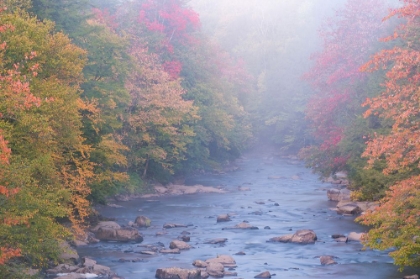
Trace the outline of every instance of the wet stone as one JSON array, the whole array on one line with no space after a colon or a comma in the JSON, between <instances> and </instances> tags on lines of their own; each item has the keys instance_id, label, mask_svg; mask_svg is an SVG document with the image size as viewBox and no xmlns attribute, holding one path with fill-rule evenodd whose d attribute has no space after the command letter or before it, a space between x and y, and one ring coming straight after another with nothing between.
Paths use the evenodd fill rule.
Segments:
<instances>
[{"instance_id":1,"label":"wet stone","mask_svg":"<svg viewBox=\"0 0 420 279\"><path fill-rule=\"evenodd\" d=\"M269 271L265 271L261 273L253 277L256 278L271 278L271 275Z\"/></svg>"},{"instance_id":2,"label":"wet stone","mask_svg":"<svg viewBox=\"0 0 420 279\"><path fill-rule=\"evenodd\" d=\"M225 238L218 238L214 239L204 242L204 244L220 244L224 243L229 239Z\"/></svg>"},{"instance_id":3,"label":"wet stone","mask_svg":"<svg viewBox=\"0 0 420 279\"><path fill-rule=\"evenodd\" d=\"M180 254L180 249L176 248L174 249L164 249L160 250L160 253L165 254Z\"/></svg>"},{"instance_id":4,"label":"wet stone","mask_svg":"<svg viewBox=\"0 0 420 279\"><path fill-rule=\"evenodd\" d=\"M320 261L321 265L333 265L338 263L335 261L333 256L325 255L327 256L322 256L320 257Z\"/></svg>"},{"instance_id":5,"label":"wet stone","mask_svg":"<svg viewBox=\"0 0 420 279\"><path fill-rule=\"evenodd\" d=\"M181 224L169 223L167 223L163 225L163 228L169 229L172 228L184 227L188 227L187 225Z\"/></svg>"}]
</instances>

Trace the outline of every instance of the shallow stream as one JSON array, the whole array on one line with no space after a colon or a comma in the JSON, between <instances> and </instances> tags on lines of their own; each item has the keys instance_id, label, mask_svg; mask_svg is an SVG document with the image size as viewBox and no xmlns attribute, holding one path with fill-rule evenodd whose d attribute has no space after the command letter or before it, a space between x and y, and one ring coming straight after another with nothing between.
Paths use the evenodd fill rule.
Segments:
<instances>
[{"instance_id":1,"label":"shallow stream","mask_svg":"<svg viewBox=\"0 0 420 279\"><path fill-rule=\"evenodd\" d=\"M327 200L326 190L333 185L323 183L297 160L258 156L243 159L238 164L239 170L225 174L192 176L185 181L187 185L201 184L208 186L220 186L228 191L226 194L198 194L158 198L152 200L141 199L118 203L123 208L97 207L102 216L113 218L121 225L125 225L140 215L148 216L152 221L152 227L140 229L145 239L140 245L150 244L156 246L163 245L167 248L172 240L177 239L183 231L189 232L193 249L183 251L179 254L166 254L144 255L136 252L147 249L134 244L107 243L103 242L78 249L79 255L92 257L100 264L106 265L125 279L153 279L157 268L168 267L194 268L191 263L197 259L205 260L224 254L231 255L236 260L238 276L232 278L251 278L266 270L277 278L332 278L348 279L365 278L392 279L401 278L406 274L418 274L420 270L406 270L401 274L392 263L392 259L384 252L365 250L359 242L338 243L331 238L332 234L347 234L351 232L363 232L367 229L355 223L352 216L341 216L330 210L337 204ZM300 229L313 229L319 238L315 244L305 245L265 242L273 237L292 233ZM223 230L223 228L233 226L246 220L259 230ZM331 255L336 257L337 265L321 266L319 256L323 255ZM185 228L162 229L165 223L179 223L189 225ZM231 213L231 222L216 223L216 216ZM214 238L228 238L225 244L203 244ZM242 250L246 255L234 255ZM275 175L278 179L268 179ZM165 235L156 235L163 231Z\"/></svg>"}]
</instances>

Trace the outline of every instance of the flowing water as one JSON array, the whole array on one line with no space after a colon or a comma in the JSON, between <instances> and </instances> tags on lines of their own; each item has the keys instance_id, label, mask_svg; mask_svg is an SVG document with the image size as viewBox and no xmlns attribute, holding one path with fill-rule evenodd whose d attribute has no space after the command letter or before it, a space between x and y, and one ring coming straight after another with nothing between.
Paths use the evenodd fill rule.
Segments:
<instances>
[{"instance_id":1,"label":"flowing water","mask_svg":"<svg viewBox=\"0 0 420 279\"><path fill-rule=\"evenodd\" d=\"M92 257L100 264L106 265L125 279L153 279L157 268L168 267L194 268L191 263L197 259L205 260L224 254L231 255L236 260L238 276L232 278L251 278L266 270L277 278L334 278L347 279L366 278L391 279L402 278L404 274L419 273L419 270L407 270L400 274L385 252L364 250L361 244L356 242L338 243L331 238L332 234L347 234L351 232L363 232L367 229L355 223L352 216L341 216L330 210L337 204L327 200L326 191L331 185L323 183L298 161L276 158L264 158L260 157L244 158L239 164L239 170L221 175L201 175L187 178L187 185L201 184L208 186L220 186L229 191L225 194L201 194L165 197L152 200L141 199L118 203L122 208L99 207L98 209L103 216L113 218L122 225L135 220L136 216L143 215L152 219L152 227L140 229L145 239L140 245L148 244L168 247L170 242L180 236L184 230L190 233L192 249L176 254L166 254L144 255L136 252L147 249L132 243L124 244L103 242L78 249L79 255ZM291 233L300 229L313 229L319 238L315 244L303 245L288 243L267 243L270 238ZM247 221L259 230L223 230L223 228ZM323 255L331 255L336 257L337 265L321 266L319 256ZM189 225L185 228L162 229L164 223L179 223ZM231 222L216 223L216 216L231 213ZM203 244L214 238L228 238L225 244ZM268 179L269 176L277 176L281 179ZM241 250L246 255L234 255ZM164 231L164 235L156 234ZM242 190L249 187L248 191Z\"/></svg>"}]
</instances>

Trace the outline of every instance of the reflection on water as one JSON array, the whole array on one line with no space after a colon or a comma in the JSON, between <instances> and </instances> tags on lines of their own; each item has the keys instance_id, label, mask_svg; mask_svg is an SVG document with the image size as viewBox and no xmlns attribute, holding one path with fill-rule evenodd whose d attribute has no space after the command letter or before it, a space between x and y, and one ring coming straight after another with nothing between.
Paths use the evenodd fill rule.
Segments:
<instances>
[{"instance_id":1,"label":"reflection on water","mask_svg":"<svg viewBox=\"0 0 420 279\"><path fill-rule=\"evenodd\" d=\"M176 239L184 231L189 232L193 249L176 254L167 254L143 255L138 252L145 249L137 244L100 243L79 249L80 255L94 258L98 263L109 266L116 272L127 279L153 278L157 268L174 266L184 268L193 268L192 263L195 259L204 260L222 254L232 255L236 261L238 266L235 270L240 278L252 278L257 274L266 270L280 278L340 278L345 279L366 278L391 279L402 278L404 274L420 273L420 270L407 270L403 273L399 272L385 252L366 250L358 243L337 243L331 238L331 234L347 234L352 231L363 232L367 229L354 223L352 217L338 215L329 209L336 204L327 200L325 191L330 185L321 183L318 178L300 164L283 159L270 158L270 164L265 163L267 159L244 159L238 171L221 175L203 175L187 178L187 185L202 184L208 186L224 186L229 192L225 194L199 194L186 196L164 197L152 201L140 200L119 203L123 208L98 207L102 215L114 218L122 226L133 220L139 215L144 215L152 219L152 226L146 229L140 229L145 239L141 245L148 244L168 247L171 240ZM270 238L293 232L299 229L313 229L320 240L313 245L304 245L273 243L265 242ZM236 225L244 220L259 228L258 230L223 230L223 228ZM321 266L318 257L323 255L334 255L339 265ZM187 228L162 229L164 223L175 223L190 224ZM216 223L217 215L230 213L232 221L224 223ZM213 238L228 238L225 244L203 244ZM250 191L239 191L239 185ZM246 255L234 255L242 250ZM281 177L278 179L267 179L271 176ZM158 231L166 234L157 236ZM267 225L271 229L264 229Z\"/></svg>"}]
</instances>

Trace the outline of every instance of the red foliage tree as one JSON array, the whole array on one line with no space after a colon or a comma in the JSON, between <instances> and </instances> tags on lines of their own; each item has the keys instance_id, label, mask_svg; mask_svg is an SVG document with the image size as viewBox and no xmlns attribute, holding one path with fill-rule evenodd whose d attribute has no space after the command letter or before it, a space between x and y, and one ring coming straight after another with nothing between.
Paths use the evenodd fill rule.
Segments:
<instances>
[{"instance_id":1,"label":"red foliage tree","mask_svg":"<svg viewBox=\"0 0 420 279\"><path fill-rule=\"evenodd\" d=\"M303 77L310 82L315 92L307 107L306 115L312 124L314 135L320 144L317 149L323 153L323 158L319 163L332 169L342 168L345 164L347 155L339 152L337 147L343 137L343 132L351 120L349 116L361 104L356 102L362 93L358 85L364 82L367 74L359 71L360 67L374 51L376 43L383 33L384 27L382 23L382 19L386 13L383 1L377 0L349 0L343 10L337 12L336 17L327 20L319 34L323 40L323 51L312 56L315 63L311 70Z\"/></svg>"},{"instance_id":2,"label":"red foliage tree","mask_svg":"<svg viewBox=\"0 0 420 279\"><path fill-rule=\"evenodd\" d=\"M142 4L138 13L137 22L141 25L145 26L145 29L150 32L160 34L162 37L158 44L153 46L160 55L161 59L165 61L163 63L165 71L169 74L172 79L178 78L182 68L182 64L180 61L173 57L174 51L178 46L190 46L199 43L193 34L200 27L200 22L198 14L191 9L183 6L180 0L161 1L157 0L148 0Z\"/></svg>"}]
</instances>

